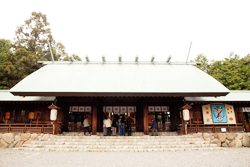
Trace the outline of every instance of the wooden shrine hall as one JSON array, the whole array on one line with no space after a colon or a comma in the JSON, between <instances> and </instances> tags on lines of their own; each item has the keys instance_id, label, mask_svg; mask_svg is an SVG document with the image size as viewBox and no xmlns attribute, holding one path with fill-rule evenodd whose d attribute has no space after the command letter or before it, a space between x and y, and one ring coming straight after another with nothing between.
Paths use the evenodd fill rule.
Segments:
<instances>
[{"instance_id":1,"label":"wooden shrine hall","mask_svg":"<svg viewBox=\"0 0 250 167\"><path fill-rule=\"evenodd\" d=\"M53 103L59 107L57 122L61 127L61 131L77 131L82 130L81 127L84 115L88 118L91 125L92 135L102 132L104 117L108 116L112 119L121 115L126 117L131 116L133 120L133 131L140 132L144 132L145 135L149 134L151 119L157 120L159 131L178 131L178 125L183 124L183 120L180 108L189 103L195 103L195 107L190 110L190 116L191 124L198 124L203 125L208 118L204 117L207 112L211 115L217 106L211 106L209 102L209 108L202 108L204 103L199 106L199 101L195 101L193 98L226 96L230 91L215 79L204 72L195 67L195 63L146 62L120 62L88 62L69 61L67 62L41 62L44 66L22 80L9 91L12 95L24 98L35 96L42 97L50 97L54 99L45 108ZM212 123L225 125L233 123L235 125L240 121L233 117L235 112L231 112L234 114L229 115L227 120L222 123L211 120L206 126L213 126ZM223 111L233 106L228 106L223 102L219 102L224 104ZM40 122L49 121L48 117L40 117L47 120L39 120ZM249 107L249 102L248 100L243 107ZM197 132L197 126L194 126L192 130ZM44 111L36 109L42 111L41 115L48 111ZM231 123L231 116L234 121ZM1 111L3 116L5 111ZM201 119L195 119L196 117Z\"/></svg>"}]
</instances>

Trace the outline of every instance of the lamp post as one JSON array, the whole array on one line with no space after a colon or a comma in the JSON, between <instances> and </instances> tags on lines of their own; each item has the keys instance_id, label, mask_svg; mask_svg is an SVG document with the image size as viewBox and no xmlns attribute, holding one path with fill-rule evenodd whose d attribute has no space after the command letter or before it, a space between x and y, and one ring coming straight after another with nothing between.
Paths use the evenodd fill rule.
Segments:
<instances>
[{"instance_id":1,"label":"lamp post","mask_svg":"<svg viewBox=\"0 0 250 167\"><path fill-rule=\"evenodd\" d=\"M50 119L51 120L53 125L53 129L52 134L54 135L56 130L55 125L55 121L57 121L57 110L61 109L60 108L56 106L52 103L53 104L48 107L50 110L51 108Z\"/></svg>"}]
</instances>

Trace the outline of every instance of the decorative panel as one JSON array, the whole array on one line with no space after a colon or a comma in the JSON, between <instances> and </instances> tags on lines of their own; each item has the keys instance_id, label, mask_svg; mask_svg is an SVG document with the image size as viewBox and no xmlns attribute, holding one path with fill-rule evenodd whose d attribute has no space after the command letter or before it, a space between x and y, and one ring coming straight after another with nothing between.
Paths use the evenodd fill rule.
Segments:
<instances>
[{"instance_id":1,"label":"decorative panel","mask_svg":"<svg viewBox=\"0 0 250 167\"><path fill-rule=\"evenodd\" d=\"M204 124L213 124L212 115L210 104L206 105L204 105L202 106L203 120Z\"/></svg>"},{"instance_id":2,"label":"decorative panel","mask_svg":"<svg viewBox=\"0 0 250 167\"><path fill-rule=\"evenodd\" d=\"M231 105L225 104L225 108L227 117L227 123L230 124L236 124L235 112L234 109L233 105Z\"/></svg>"}]
</instances>

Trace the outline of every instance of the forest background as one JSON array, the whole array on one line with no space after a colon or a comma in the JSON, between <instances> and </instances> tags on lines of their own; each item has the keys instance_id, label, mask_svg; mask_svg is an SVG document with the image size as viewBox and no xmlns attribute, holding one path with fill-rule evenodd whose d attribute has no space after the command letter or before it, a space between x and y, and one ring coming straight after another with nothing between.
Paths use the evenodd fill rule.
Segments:
<instances>
[{"instance_id":1,"label":"forest background","mask_svg":"<svg viewBox=\"0 0 250 167\"><path fill-rule=\"evenodd\" d=\"M39 12L32 12L30 19L26 20L16 31L14 41L7 39L0 39L0 89L10 89L21 80L33 72L42 67L41 64L36 63L39 61L52 61L49 45L51 46L51 50L55 61L69 61L68 55L65 51L65 47L61 42L56 42L51 33L46 15ZM241 59L236 53L231 53L228 58L221 60L208 60L205 55L201 53L192 62L201 62L202 64L196 67L200 69L216 79L230 90L250 90L250 53ZM82 60L77 54L72 54L75 60L80 61Z\"/></svg>"}]
</instances>

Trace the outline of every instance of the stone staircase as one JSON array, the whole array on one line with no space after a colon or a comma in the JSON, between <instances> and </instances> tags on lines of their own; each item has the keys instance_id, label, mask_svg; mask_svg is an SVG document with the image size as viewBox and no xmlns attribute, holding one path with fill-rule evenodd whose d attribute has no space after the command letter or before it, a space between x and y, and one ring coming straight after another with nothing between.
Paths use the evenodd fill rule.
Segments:
<instances>
[{"instance_id":1,"label":"stone staircase","mask_svg":"<svg viewBox=\"0 0 250 167\"><path fill-rule=\"evenodd\" d=\"M147 135L141 136L101 136L95 135L89 136L85 136L80 132L75 133L71 132L69 133L65 133L61 135L51 135L47 134L39 136L33 141L25 142L21 147L13 148L18 150L37 151L71 151L94 152L150 152L154 151L158 152L163 151L180 151L203 150L217 150L226 149L221 147L217 147L217 144L210 144L210 141L205 141L201 138L196 137L192 135L177 135L177 133L169 133L169 135L161 136L151 136Z\"/></svg>"}]
</instances>

